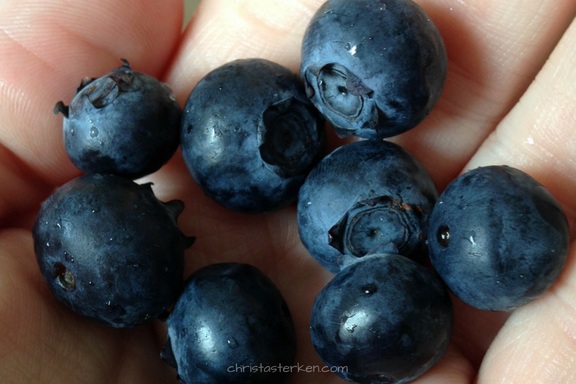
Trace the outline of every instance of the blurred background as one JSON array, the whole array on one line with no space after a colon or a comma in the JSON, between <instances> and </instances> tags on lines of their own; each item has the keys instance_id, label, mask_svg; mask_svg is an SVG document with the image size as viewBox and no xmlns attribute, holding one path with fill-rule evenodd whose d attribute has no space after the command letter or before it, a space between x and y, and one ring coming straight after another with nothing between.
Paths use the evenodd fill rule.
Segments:
<instances>
[{"instance_id":1,"label":"blurred background","mask_svg":"<svg viewBox=\"0 0 576 384\"><path fill-rule=\"evenodd\" d=\"M185 24L187 24L195 10L197 6L200 2L200 0L184 0L185 14Z\"/></svg>"}]
</instances>

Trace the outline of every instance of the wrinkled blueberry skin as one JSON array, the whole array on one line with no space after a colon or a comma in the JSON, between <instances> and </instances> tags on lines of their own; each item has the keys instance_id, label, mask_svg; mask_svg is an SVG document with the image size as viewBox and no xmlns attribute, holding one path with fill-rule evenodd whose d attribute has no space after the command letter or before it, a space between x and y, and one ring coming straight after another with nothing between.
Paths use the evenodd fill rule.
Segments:
<instances>
[{"instance_id":1,"label":"wrinkled blueberry skin","mask_svg":"<svg viewBox=\"0 0 576 384\"><path fill-rule=\"evenodd\" d=\"M181 109L174 95L168 86L149 75L131 70L129 65L125 60L123 66L98 79L84 79L68 108L60 101L54 111L64 113L63 126L64 144L71 161L82 171L87 174L99 173L106 174L115 174L134 179L155 172L171 158L179 144Z\"/></svg>"},{"instance_id":2,"label":"wrinkled blueberry skin","mask_svg":"<svg viewBox=\"0 0 576 384\"><path fill-rule=\"evenodd\" d=\"M324 155L326 138L325 133L325 121L307 99L301 79L289 69L262 59L245 59L231 62L216 69L204 77L192 91L186 103L182 120L181 145L185 161L193 178L207 195L222 205L234 211L257 214L277 211L295 200L299 188L310 170Z\"/></svg>"},{"instance_id":3,"label":"wrinkled blueberry skin","mask_svg":"<svg viewBox=\"0 0 576 384\"><path fill-rule=\"evenodd\" d=\"M177 298L183 287L184 249L192 245L194 238L185 236L180 232L176 220L184 207L181 201L161 202L155 197L149 185L139 185L128 179L112 175L87 175L72 180L57 189L42 205L33 227L34 250L42 275L55 297L75 312L102 324L119 328L124 327L131 328L149 321L165 313Z\"/></svg>"},{"instance_id":4,"label":"wrinkled blueberry skin","mask_svg":"<svg viewBox=\"0 0 576 384\"><path fill-rule=\"evenodd\" d=\"M432 264L452 292L463 301L474 307L485 310L504 311L512 310L529 302L545 293L558 278L566 261L569 244L569 236L567 220L562 208L550 193L539 183L523 171L507 166L486 166L469 171L452 182L441 195L430 219L429 251Z\"/></svg>"},{"instance_id":5,"label":"wrinkled blueberry skin","mask_svg":"<svg viewBox=\"0 0 576 384\"><path fill-rule=\"evenodd\" d=\"M352 134L365 138L383 138L393 136L413 128L425 118L437 102L443 89L447 70L447 56L442 37L434 24L423 10L411 0L328 0L316 13L309 24L303 40L300 73L305 82L307 92L311 100L332 125L339 136L344 137Z\"/></svg>"},{"instance_id":6,"label":"wrinkled blueberry skin","mask_svg":"<svg viewBox=\"0 0 576 384\"><path fill-rule=\"evenodd\" d=\"M437 363L446 350L450 340L453 324L453 309L449 294L443 283L433 272L403 256L391 254L374 254L346 267L329 282L316 298L311 315L311 337L316 351L328 367L346 367L347 369L334 369L336 374L353 383L366 384L395 384L408 383L421 375Z\"/></svg>"},{"instance_id":7,"label":"wrinkled blueberry skin","mask_svg":"<svg viewBox=\"0 0 576 384\"><path fill-rule=\"evenodd\" d=\"M324 158L312 171L300 190L297 207L300 238L310 254L329 271L336 273L344 266L370 253L389 252L417 258L426 253L426 241L429 217L438 195L434 183L422 165L409 153L398 145L385 141L365 140L342 146Z\"/></svg>"},{"instance_id":8,"label":"wrinkled blueberry skin","mask_svg":"<svg viewBox=\"0 0 576 384\"><path fill-rule=\"evenodd\" d=\"M177 370L180 382L184 384L251 384L284 383L289 374L278 367L287 368L293 364L296 351L296 336L290 312L281 294L271 281L259 270L251 265L236 263L222 263L207 266L193 273L187 281L185 289L167 320L169 336L160 356Z\"/></svg>"}]
</instances>

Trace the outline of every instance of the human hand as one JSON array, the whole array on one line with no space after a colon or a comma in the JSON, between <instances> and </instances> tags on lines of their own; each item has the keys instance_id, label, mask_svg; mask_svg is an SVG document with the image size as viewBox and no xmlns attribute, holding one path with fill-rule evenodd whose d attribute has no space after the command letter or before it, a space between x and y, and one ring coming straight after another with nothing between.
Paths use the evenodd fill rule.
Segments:
<instances>
[{"instance_id":1,"label":"human hand","mask_svg":"<svg viewBox=\"0 0 576 384\"><path fill-rule=\"evenodd\" d=\"M299 48L306 23L324 0L205 0L182 37L182 2L177 0L102 0L98 2L68 2L53 0L5 0L0 3L0 181L0 262L0 383L176 383L175 372L158 358L166 327L159 320L132 330L106 328L77 316L53 298L41 276L34 255L30 230L40 204L54 189L80 174L68 159L62 143L62 120L51 112L57 100L70 101L81 78L100 76L119 66L119 58L127 58L134 69L160 78L170 84L182 106L195 83L206 73L229 60L259 56L298 70ZM418 127L393 139L411 152L428 169L440 191L463 170L489 164L506 164L523 169L547 187L563 206L571 223L571 241L576 233L576 54L573 48L576 44L576 0L418 0L444 36L449 58L449 72L443 96L430 116ZM441 361L415 383L561 383L576 382L576 273L573 246L565 270L549 294L509 314L478 311L455 299L455 325L452 343ZM296 362L303 367L323 366L310 341L308 321L314 298L331 276L310 257L298 238L295 206L264 216L251 216L230 212L207 198L193 182L179 153L160 171L138 182L153 181L155 194L162 200L181 199L187 205L178 222L184 234L198 237L196 244L187 251L186 274L212 263L230 261L249 263L261 269L277 285L289 305L297 330L299 347ZM294 372L289 383L344 383L332 373ZM344 142L331 136L331 149Z\"/></svg>"}]
</instances>

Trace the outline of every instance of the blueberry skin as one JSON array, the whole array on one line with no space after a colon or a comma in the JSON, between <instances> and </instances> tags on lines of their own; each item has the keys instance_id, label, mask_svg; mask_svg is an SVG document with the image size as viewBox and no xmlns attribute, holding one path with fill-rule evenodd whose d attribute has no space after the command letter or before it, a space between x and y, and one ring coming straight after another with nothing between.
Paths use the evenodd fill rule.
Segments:
<instances>
[{"instance_id":1,"label":"blueberry skin","mask_svg":"<svg viewBox=\"0 0 576 384\"><path fill-rule=\"evenodd\" d=\"M169 86L144 73L132 71L126 60L123 66L98 79L84 79L68 108L60 101L53 112L63 112L63 133L66 152L76 167L86 174L100 173L105 174L115 174L134 179L150 174L158 170L172 157L179 145L181 109Z\"/></svg>"},{"instance_id":2,"label":"blueberry skin","mask_svg":"<svg viewBox=\"0 0 576 384\"><path fill-rule=\"evenodd\" d=\"M294 363L296 348L296 336L290 312L281 294L271 281L259 270L251 265L236 263L221 263L207 266L193 273L187 281L185 289L167 320L168 338L160 356L177 370L180 382L184 384L245 384L284 383L290 371L284 371Z\"/></svg>"},{"instance_id":3,"label":"blueberry skin","mask_svg":"<svg viewBox=\"0 0 576 384\"><path fill-rule=\"evenodd\" d=\"M303 39L300 73L305 82L307 93L314 104L332 125L339 136L344 137L352 134L365 138L384 138L393 136L413 128L425 118L436 104L442 92L447 72L447 56L443 40L437 28L424 11L415 3L410 0L329 0L314 14Z\"/></svg>"},{"instance_id":4,"label":"blueberry skin","mask_svg":"<svg viewBox=\"0 0 576 384\"><path fill-rule=\"evenodd\" d=\"M234 211L257 214L277 211L295 200L299 188L310 170L324 155L326 139L324 119L307 99L301 79L287 68L263 59L243 59L228 63L216 69L204 77L192 91L186 103L182 121L181 144L183 155L192 177L207 195L222 205Z\"/></svg>"},{"instance_id":5,"label":"blueberry skin","mask_svg":"<svg viewBox=\"0 0 576 384\"><path fill-rule=\"evenodd\" d=\"M55 297L75 312L99 323L118 328L124 327L131 328L149 321L163 314L175 302L183 287L184 249L192 245L194 238L185 236L180 232L176 220L184 207L182 201L174 200L163 204L154 195L149 184L141 185L117 175L84 175L72 180L60 187L43 203L33 227L34 250L42 275Z\"/></svg>"},{"instance_id":6,"label":"blueberry skin","mask_svg":"<svg viewBox=\"0 0 576 384\"><path fill-rule=\"evenodd\" d=\"M312 171L300 190L297 208L299 233L301 239L310 254L329 271L336 273L344 266L368 254L382 252L397 253L416 258L425 255L429 217L438 195L434 183L422 165L409 153L398 145L385 141L365 140L342 146L324 158Z\"/></svg>"},{"instance_id":7,"label":"blueberry skin","mask_svg":"<svg viewBox=\"0 0 576 384\"><path fill-rule=\"evenodd\" d=\"M558 278L567 259L569 240L567 219L561 207L551 194L539 183L523 171L507 166L486 166L469 171L452 182L441 195L430 219L429 251L432 264L452 292L463 301L476 308L495 311L509 311L525 304L544 294Z\"/></svg>"},{"instance_id":8,"label":"blueberry skin","mask_svg":"<svg viewBox=\"0 0 576 384\"><path fill-rule=\"evenodd\" d=\"M362 384L395 384L408 383L421 375L437 363L447 349L451 336L453 324L453 309L449 294L443 283L433 272L403 256L391 254L374 254L346 267L327 284L316 298L311 315L311 338L317 353L328 367L343 367L332 371L350 382Z\"/></svg>"}]
</instances>

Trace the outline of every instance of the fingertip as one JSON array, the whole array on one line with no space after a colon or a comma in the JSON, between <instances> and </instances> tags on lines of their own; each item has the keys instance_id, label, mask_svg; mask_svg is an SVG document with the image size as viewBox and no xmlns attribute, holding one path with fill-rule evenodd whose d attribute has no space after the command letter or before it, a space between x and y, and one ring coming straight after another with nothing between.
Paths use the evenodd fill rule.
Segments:
<instances>
[{"instance_id":1,"label":"fingertip","mask_svg":"<svg viewBox=\"0 0 576 384\"><path fill-rule=\"evenodd\" d=\"M233 2L225 0L210 0L201 3L185 31L182 41L167 79L182 105L194 85L208 72L225 63L239 58L264 58L285 66L296 72L300 61L300 46L304 31L311 17L325 0L276 0L264 2L256 0L241 0Z\"/></svg>"}]
</instances>

